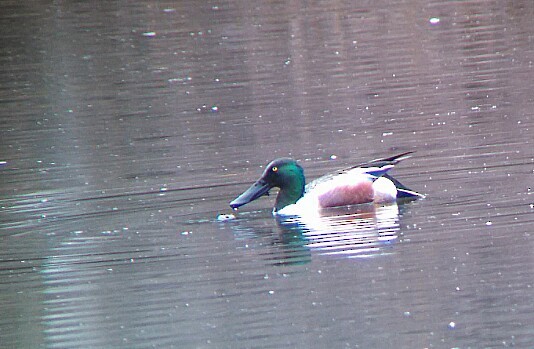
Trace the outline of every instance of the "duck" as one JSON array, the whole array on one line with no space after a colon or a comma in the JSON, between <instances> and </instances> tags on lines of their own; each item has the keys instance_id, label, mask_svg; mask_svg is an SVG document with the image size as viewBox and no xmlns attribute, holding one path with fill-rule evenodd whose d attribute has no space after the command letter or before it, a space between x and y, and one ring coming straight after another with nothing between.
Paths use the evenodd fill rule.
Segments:
<instances>
[{"instance_id":1,"label":"duck","mask_svg":"<svg viewBox=\"0 0 534 349\"><path fill-rule=\"evenodd\" d=\"M235 210L263 196L268 195L270 190L275 187L279 188L273 211L273 215L299 215L329 208L370 203L379 204L393 203L400 199L406 198L411 199L423 198L425 196L405 186L387 172L392 169L401 161L410 157L413 152L409 151L389 157L372 160L358 165L345 168L317 179L307 184L303 169L297 161L291 158L279 158L272 161L268 164L260 177L246 190L230 202L230 207Z\"/></svg>"}]
</instances>

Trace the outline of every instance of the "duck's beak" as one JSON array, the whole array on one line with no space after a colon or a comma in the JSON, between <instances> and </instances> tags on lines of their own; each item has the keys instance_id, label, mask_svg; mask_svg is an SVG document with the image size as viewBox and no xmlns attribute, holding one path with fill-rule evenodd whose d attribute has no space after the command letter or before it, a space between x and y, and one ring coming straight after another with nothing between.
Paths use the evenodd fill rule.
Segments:
<instances>
[{"instance_id":1,"label":"duck's beak","mask_svg":"<svg viewBox=\"0 0 534 349\"><path fill-rule=\"evenodd\" d=\"M259 179L244 192L231 202L230 201L230 206L235 209L248 203L255 200L264 195L268 195L268 193L272 186L262 179Z\"/></svg>"}]
</instances>

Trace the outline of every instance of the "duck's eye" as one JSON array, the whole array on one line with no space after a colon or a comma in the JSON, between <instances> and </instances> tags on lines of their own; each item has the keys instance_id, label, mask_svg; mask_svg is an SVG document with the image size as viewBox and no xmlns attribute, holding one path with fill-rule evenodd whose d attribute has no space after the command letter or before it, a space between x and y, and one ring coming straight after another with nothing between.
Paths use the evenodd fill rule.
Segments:
<instances>
[{"instance_id":1,"label":"duck's eye","mask_svg":"<svg viewBox=\"0 0 534 349\"><path fill-rule=\"evenodd\" d=\"M278 167L274 166L274 168L273 166L271 170L274 172L277 172L278 171Z\"/></svg>"}]
</instances>

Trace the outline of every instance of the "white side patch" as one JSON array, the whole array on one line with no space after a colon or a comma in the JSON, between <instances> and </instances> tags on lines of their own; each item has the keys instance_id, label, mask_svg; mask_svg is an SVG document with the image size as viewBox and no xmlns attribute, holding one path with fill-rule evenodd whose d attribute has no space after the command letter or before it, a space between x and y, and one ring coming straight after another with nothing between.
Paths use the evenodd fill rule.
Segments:
<instances>
[{"instance_id":1,"label":"white side patch","mask_svg":"<svg viewBox=\"0 0 534 349\"><path fill-rule=\"evenodd\" d=\"M390 180L384 177L380 177L373 183L374 195L374 203L385 203L392 202L396 201L397 191L395 184Z\"/></svg>"}]
</instances>

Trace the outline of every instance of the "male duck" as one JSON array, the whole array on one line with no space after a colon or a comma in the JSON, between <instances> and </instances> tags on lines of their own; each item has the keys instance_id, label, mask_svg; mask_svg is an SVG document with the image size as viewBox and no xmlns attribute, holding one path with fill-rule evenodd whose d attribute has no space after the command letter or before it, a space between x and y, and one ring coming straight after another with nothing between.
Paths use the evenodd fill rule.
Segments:
<instances>
[{"instance_id":1,"label":"male duck","mask_svg":"<svg viewBox=\"0 0 534 349\"><path fill-rule=\"evenodd\" d=\"M409 157L412 152L406 152L388 158L378 159L342 170L319 178L306 185L303 169L295 160L288 158L279 158L268 164L261 177L249 188L230 203L231 208L236 209L264 195L268 195L269 190L274 187L281 188L277 196L273 213L280 215L297 215L314 210L325 208L374 202L379 204L395 202L397 198L419 198L424 196L404 186L397 180L387 174L398 162Z\"/></svg>"}]
</instances>

